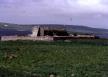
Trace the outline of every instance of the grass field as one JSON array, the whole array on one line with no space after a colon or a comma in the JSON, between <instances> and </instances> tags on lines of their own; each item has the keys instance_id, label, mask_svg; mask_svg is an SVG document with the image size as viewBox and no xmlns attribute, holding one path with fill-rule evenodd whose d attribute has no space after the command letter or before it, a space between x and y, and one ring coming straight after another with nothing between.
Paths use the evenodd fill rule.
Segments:
<instances>
[{"instance_id":1,"label":"grass field","mask_svg":"<svg viewBox=\"0 0 108 77\"><path fill-rule=\"evenodd\" d=\"M0 77L49 77L49 74L56 74L57 76L58 77L108 77L108 40L74 40L71 42L65 42L61 41L57 42L51 42L27 41L14 41L0 42ZM9 58L13 55L16 56L13 58Z\"/></svg>"}]
</instances>

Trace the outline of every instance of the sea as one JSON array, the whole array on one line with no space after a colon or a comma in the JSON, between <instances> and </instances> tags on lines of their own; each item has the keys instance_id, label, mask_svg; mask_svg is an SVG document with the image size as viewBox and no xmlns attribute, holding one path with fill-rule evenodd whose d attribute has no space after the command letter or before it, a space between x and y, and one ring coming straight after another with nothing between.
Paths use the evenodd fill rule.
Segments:
<instances>
[{"instance_id":1,"label":"sea","mask_svg":"<svg viewBox=\"0 0 108 77\"><path fill-rule=\"evenodd\" d=\"M11 36L15 35L24 36L29 34L33 34L32 33L31 31L20 31L8 29L0 29L0 36ZM107 38L108 40L108 34L96 34L96 36L99 36L101 38Z\"/></svg>"},{"instance_id":2,"label":"sea","mask_svg":"<svg viewBox=\"0 0 108 77\"><path fill-rule=\"evenodd\" d=\"M8 29L10 30L1 29L3 30L0 30L0 36L11 36L15 35L24 36L29 34L33 34L32 33L31 31L22 31L12 30Z\"/></svg>"}]
</instances>

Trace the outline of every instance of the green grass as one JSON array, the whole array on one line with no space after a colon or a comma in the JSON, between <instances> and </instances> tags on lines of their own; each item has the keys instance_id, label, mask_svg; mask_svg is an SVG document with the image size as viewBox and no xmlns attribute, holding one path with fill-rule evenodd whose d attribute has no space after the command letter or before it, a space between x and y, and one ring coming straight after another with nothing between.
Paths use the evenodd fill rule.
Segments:
<instances>
[{"instance_id":1,"label":"green grass","mask_svg":"<svg viewBox=\"0 0 108 77\"><path fill-rule=\"evenodd\" d=\"M74 40L71 42L65 42L61 41L57 42L46 42L34 41L36 42L30 41L16 41L0 42L0 76L5 77L37 77L33 75L37 75L39 77L49 77L47 76L51 73L55 73L61 77L108 77L108 40ZM5 59L4 57L6 52L11 53L17 55L17 58L11 59Z\"/></svg>"}]
</instances>

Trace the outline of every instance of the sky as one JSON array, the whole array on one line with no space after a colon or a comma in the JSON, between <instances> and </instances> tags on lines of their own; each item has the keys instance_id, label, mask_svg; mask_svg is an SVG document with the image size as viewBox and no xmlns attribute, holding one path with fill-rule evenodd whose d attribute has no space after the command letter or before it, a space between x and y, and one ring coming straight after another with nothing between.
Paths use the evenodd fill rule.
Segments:
<instances>
[{"instance_id":1,"label":"sky","mask_svg":"<svg viewBox=\"0 0 108 77\"><path fill-rule=\"evenodd\" d=\"M108 0L0 0L0 22L5 22L21 24L61 24L78 25L83 25L91 27L100 28L107 28L108 30Z\"/></svg>"}]
</instances>

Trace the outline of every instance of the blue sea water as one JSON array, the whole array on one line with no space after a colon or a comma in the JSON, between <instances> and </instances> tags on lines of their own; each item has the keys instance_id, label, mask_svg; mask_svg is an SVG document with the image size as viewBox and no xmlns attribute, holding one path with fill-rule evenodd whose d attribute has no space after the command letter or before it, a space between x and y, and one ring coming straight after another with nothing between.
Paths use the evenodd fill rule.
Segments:
<instances>
[{"instance_id":1,"label":"blue sea water","mask_svg":"<svg viewBox=\"0 0 108 77\"><path fill-rule=\"evenodd\" d=\"M98 34L96 35L102 38L108 38L108 34Z\"/></svg>"},{"instance_id":2,"label":"blue sea water","mask_svg":"<svg viewBox=\"0 0 108 77\"><path fill-rule=\"evenodd\" d=\"M7 30L4 29L0 30L0 36L4 36L17 35L27 35L32 33L29 31L23 31L11 30Z\"/></svg>"}]
</instances>

